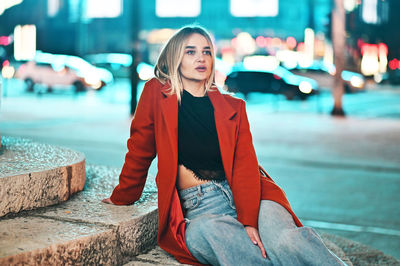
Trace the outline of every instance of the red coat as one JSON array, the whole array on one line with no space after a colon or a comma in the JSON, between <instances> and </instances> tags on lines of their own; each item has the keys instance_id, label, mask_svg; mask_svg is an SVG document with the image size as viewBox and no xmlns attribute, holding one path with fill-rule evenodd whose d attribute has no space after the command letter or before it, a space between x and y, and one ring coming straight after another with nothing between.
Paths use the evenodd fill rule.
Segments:
<instances>
[{"instance_id":1,"label":"red coat","mask_svg":"<svg viewBox=\"0 0 400 266\"><path fill-rule=\"evenodd\" d=\"M114 190L111 197L112 202L119 205L131 204L139 199L144 187L149 167L157 152L158 158L158 172L156 178L158 190L159 226L158 235L158 245L172 255L182 263L199 264L187 249L185 242L185 222L177 190L175 186L176 182L178 163L178 103L176 95L170 95L168 82L164 85L155 78L147 82L141 95L131 127L131 135L128 141L128 150L119 180L119 184ZM247 118L244 101L231 96L222 94L215 88L207 94L214 107L215 120L223 164L227 180L232 190L237 212L237 219L243 224L257 228L260 199L269 199L277 202L286 208L292 215L297 225L301 226L300 222L292 211L284 193L273 181L268 175L262 177L260 173Z\"/></svg>"}]
</instances>

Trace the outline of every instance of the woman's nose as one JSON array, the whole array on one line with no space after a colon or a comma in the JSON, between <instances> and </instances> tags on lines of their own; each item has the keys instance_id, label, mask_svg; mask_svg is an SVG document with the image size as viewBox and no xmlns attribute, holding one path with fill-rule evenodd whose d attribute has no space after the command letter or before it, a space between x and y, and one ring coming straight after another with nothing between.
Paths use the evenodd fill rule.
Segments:
<instances>
[{"instance_id":1,"label":"woman's nose","mask_svg":"<svg viewBox=\"0 0 400 266\"><path fill-rule=\"evenodd\" d=\"M197 61L202 62L206 61L205 60L205 58L203 54L202 53L197 57Z\"/></svg>"}]
</instances>

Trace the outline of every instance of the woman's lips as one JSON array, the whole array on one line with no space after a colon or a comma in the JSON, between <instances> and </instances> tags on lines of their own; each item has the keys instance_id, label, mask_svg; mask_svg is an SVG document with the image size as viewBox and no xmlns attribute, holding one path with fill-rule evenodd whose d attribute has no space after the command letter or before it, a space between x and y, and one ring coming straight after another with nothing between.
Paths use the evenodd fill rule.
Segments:
<instances>
[{"instance_id":1,"label":"woman's lips","mask_svg":"<svg viewBox=\"0 0 400 266\"><path fill-rule=\"evenodd\" d=\"M195 69L200 72L204 72L208 69L204 66L198 66L200 67L196 67Z\"/></svg>"}]
</instances>

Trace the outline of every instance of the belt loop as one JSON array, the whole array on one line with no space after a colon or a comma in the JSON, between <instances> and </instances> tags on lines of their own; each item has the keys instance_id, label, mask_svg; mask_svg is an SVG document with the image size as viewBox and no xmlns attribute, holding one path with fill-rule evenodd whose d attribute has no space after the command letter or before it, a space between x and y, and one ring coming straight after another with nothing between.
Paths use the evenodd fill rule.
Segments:
<instances>
[{"instance_id":1,"label":"belt loop","mask_svg":"<svg viewBox=\"0 0 400 266\"><path fill-rule=\"evenodd\" d=\"M202 194L202 190L201 185L198 185L197 188L197 193L200 197Z\"/></svg>"}]
</instances>

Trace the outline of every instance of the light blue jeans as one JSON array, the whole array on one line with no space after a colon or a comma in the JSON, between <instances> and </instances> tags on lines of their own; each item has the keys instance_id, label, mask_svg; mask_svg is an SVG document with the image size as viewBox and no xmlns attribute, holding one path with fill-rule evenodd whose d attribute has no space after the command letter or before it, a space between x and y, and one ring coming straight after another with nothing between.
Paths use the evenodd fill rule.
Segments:
<instances>
[{"instance_id":1,"label":"light blue jeans","mask_svg":"<svg viewBox=\"0 0 400 266\"><path fill-rule=\"evenodd\" d=\"M196 259L203 264L222 265L346 265L324 245L320 237L311 227L297 227L288 211L280 205L272 201L262 200L260 205L259 222L259 233L269 258L262 257L259 247L253 244L247 234L243 225L238 221L232 193L227 182L218 183L212 181L204 184L179 191L180 198L185 212L186 222L185 241L189 250Z\"/></svg>"}]
</instances>

